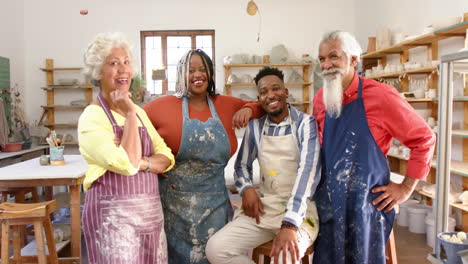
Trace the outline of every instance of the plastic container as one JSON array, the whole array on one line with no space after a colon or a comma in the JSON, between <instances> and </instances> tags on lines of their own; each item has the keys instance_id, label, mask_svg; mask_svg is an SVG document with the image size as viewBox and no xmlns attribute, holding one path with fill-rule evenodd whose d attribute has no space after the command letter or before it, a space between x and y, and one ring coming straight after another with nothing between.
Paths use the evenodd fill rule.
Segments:
<instances>
[{"instance_id":1,"label":"plastic container","mask_svg":"<svg viewBox=\"0 0 468 264\"><path fill-rule=\"evenodd\" d=\"M399 226L403 226L406 227L409 225L408 216L408 206L412 204L416 204L420 203L416 200L413 200L411 199L399 205L399 212L397 218L397 223Z\"/></svg>"},{"instance_id":2,"label":"plastic container","mask_svg":"<svg viewBox=\"0 0 468 264\"><path fill-rule=\"evenodd\" d=\"M32 145L32 141L31 140L27 140L23 142L21 149L24 150L30 149Z\"/></svg>"},{"instance_id":3,"label":"plastic container","mask_svg":"<svg viewBox=\"0 0 468 264\"><path fill-rule=\"evenodd\" d=\"M436 237L435 224L435 220L432 213L430 213L426 216L425 220L426 226L426 241L429 246L433 248L435 248ZM455 230L456 220L450 216L448 224L448 231L450 232L454 232Z\"/></svg>"},{"instance_id":4,"label":"plastic container","mask_svg":"<svg viewBox=\"0 0 468 264\"><path fill-rule=\"evenodd\" d=\"M421 204L413 204L408 206L409 231L413 233L417 233L422 234L426 233L425 218L427 213L431 208L431 207Z\"/></svg>"},{"instance_id":5,"label":"plastic container","mask_svg":"<svg viewBox=\"0 0 468 264\"><path fill-rule=\"evenodd\" d=\"M456 232L443 232L438 234L437 238L436 251L437 258L445 263L450 264L463 264L462 259L457 253L468 249L468 244L462 244L450 242L445 240L440 237L443 235L448 235L453 236L451 235L458 233Z\"/></svg>"},{"instance_id":6,"label":"plastic container","mask_svg":"<svg viewBox=\"0 0 468 264\"><path fill-rule=\"evenodd\" d=\"M1 148L2 151L5 152L16 152L21 150L22 148L23 142L17 142L13 143L7 143L3 146Z\"/></svg>"}]
</instances>

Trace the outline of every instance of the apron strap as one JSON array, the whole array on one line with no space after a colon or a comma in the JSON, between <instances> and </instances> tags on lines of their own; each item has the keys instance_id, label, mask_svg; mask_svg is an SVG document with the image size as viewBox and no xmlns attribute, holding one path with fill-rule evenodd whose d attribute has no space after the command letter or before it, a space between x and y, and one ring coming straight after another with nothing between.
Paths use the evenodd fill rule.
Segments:
<instances>
[{"instance_id":1,"label":"apron strap","mask_svg":"<svg viewBox=\"0 0 468 264\"><path fill-rule=\"evenodd\" d=\"M358 93L358 98L362 98L362 79L359 77L358 76L359 80Z\"/></svg>"},{"instance_id":2,"label":"apron strap","mask_svg":"<svg viewBox=\"0 0 468 264\"><path fill-rule=\"evenodd\" d=\"M101 92L100 91L97 98L99 102L104 110L113 127L113 130L116 135L118 135L117 128L118 130L118 126L114 117L110 109ZM137 113L137 118L139 119L141 123L143 128L146 128L141 118L140 118L138 114Z\"/></svg>"},{"instance_id":3,"label":"apron strap","mask_svg":"<svg viewBox=\"0 0 468 264\"><path fill-rule=\"evenodd\" d=\"M291 127L291 133L296 137L297 128L292 120L291 116L291 112L288 106L288 112L289 110L288 117L288 121ZM262 130L260 135L263 136L265 132L265 128L269 126L270 121L268 117L268 115L266 115L264 124L263 125Z\"/></svg>"},{"instance_id":4,"label":"apron strap","mask_svg":"<svg viewBox=\"0 0 468 264\"><path fill-rule=\"evenodd\" d=\"M115 126L116 126L116 122L114 117L113 116L107 103L104 99L104 98L101 91L99 93L97 98L100 104L104 110L112 125Z\"/></svg>"},{"instance_id":5,"label":"apron strap","mask_svg":"<svg viewBox=\"0 0 468 264\"><path fill-rule=\"evenodd\" d=\"M184 95L182 98L182 102L183 118L184 120L188 120L190 119L189 115L188 106L188 97ZM209 108L213 118L215 119L219 119L219 117L212 101L208 95L206 95Z\"/></svg>"}]
</instances>

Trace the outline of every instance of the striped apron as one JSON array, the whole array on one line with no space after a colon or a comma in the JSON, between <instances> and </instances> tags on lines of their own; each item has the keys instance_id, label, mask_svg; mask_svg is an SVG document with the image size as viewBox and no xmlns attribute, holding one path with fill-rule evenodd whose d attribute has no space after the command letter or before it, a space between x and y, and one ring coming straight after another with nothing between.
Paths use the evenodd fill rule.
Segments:
<instances>
[{"instance_id":1,"label":"striped apron","mask_svg":"<svg viewBox=\"0 0 468 264\"><path fill-rule=\"evenodd\" d=\"M166 238L163 227L164 223L161 202L159 196L158 177L155 173L140 171L132 176L125 176L111 171L107 171L96 180L86 194L84 211L82 220L88 255L90 264L138 264L167 263L167 247ZM143 156L151 156L153 152L153 145L151 139L144 126L139 128ZM99 93L98 100L112 124L116 137L121 138L123 133L123 127L118 126L107 104Z\"/></svg>"}]
</instances>

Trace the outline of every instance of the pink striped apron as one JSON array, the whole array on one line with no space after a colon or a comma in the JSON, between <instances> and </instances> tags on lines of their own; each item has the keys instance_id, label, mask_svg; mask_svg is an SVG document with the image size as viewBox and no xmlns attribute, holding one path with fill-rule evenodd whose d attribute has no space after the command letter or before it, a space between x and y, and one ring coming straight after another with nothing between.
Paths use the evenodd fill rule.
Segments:
<instances>
[{"instance_id":1,"label":"pink striped apron","mask_svg":"<svg viewBox=\"0 0 468 264\"><path fill-rule=\"evenodd\" d=\"M90 264L167 264L167 244L163 226L164 222L162 207L159 195L158 177L155 173L140 171L135 176L126 176L109 171L96 180L86 194L82 221L89 261ZM151 156L153 152L153 144L144 126L139 128L143 156ZM123 127L118 126L107 104L99 93L98 100L112 124L115 135L121 139L123 132Z\"/></svg>"}]
</instances>

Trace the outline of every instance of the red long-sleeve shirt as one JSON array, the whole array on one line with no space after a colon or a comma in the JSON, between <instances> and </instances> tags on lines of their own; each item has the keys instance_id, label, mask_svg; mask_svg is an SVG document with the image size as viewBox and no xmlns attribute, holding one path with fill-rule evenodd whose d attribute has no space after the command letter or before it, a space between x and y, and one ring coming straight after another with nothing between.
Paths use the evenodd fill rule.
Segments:
<instances>
[{"instance_id":1,"label":"red long-sleeve shirt","mask_svg":"<svg viewBox=\"0 0 468 264\"><path fill-rule=\"evenodd\" d=\"M182 133L182 99L174 96L164 96L148 103L143 107L152 123L158 133L164 140L167 145L172 149L172 153L176 156L179 150ZM264 113L256 102L248 102L236 97L218 95L211 98L217 113L228 135L231 148L231 156L237 151L237 140L234 129L232 126L232 119L234 114L243 107L250 107L253 111L252 118L256 118L261 117ZM203 122L209 119L212 115L208 106L201 111L194 109L189 105L189 115L191 119L197 119Z\"/></svg>"},{"instance_id":2,"label":"red long-sleeve shirt","mask_svg":"<svg viewBox=\"0 0 468 264\"><path fill-rule=\"evenodd\" d=\"M411 150L406 172L406 176L418 179L424 178L429 172L435 146L436 138L433 132L423 118L416 113L411 105L405 100L400 95L394 87L369 79L361 78L363 83L363 99L366 116L369 127L374 139L384 155L388 153L391 143L393 137L397 139L403 144ZM325 107L323 102L322 87L313 99L313 114L317 120L320 139L322 143L325 115ZM357 99L359 79L356 73L351 84L343 93L343 105Z\"/></svg>"}]
</instances>

